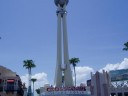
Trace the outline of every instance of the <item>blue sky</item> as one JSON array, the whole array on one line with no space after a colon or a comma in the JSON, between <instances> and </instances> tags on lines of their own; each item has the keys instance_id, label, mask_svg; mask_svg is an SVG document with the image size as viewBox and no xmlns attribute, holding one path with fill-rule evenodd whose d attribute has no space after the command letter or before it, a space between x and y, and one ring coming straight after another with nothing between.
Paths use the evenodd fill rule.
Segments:
<instances>
[{"instance_id":1,"label":"blue sky","mask_svg":"<svg viewBox=\"0 0 128 96\"><path fill-rule=\"evenodd\" d=\"M57 26L56 7L53 0L0 0L0 35L2 38L0 41L0 65L4 66L14 71L18 74L22 76L27 74L27 70L23 66L23 60L30 59L34 61L37 66L36 68L32 69L32 73L35 74L43 72L47 74L49 82L53 84L54 78L54 74L56 62L56 35ZM122 62L126 58L128 57L128 53L123 51L122 52L123 45L128 39L128 11L127 13L128 7L128 0L70 0L67 9L68 12L67 17L69 48L69 52L70 58L77 57L81 60L78 66L87 66L95 70L99 70L104 67L108 64L114 64Z\"/></svg>"}]
</instances>

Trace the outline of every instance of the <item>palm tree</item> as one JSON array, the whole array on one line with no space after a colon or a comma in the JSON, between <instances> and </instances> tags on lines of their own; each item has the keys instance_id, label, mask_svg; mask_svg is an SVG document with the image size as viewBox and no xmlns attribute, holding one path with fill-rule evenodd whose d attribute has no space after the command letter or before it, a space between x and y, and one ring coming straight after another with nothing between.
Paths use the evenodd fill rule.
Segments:
<instances>
[{"instance_id":1,"label":"palm tree","mask_svg":"<svg viewBox=\"0 0 128 96\"><path fill-rule=\"evenodd\" d=\"M128 51L128 42L124 43L125 48L124 46L123 50L125 51Z\"/></svg>"},{"instance_id":2,"label":"palm tree","mask_svg":"<svg viewBox=\"0 0 128 96\"><path fill-rule=\"evenodd\" d=\"M69 60L70 64L72 64L72 65L74 69L75 82L75 87L76 85L76 73L75 68L77 63L80 62L79 58L74 58L76 57L72 58Z\"/></svg>"},{"instance_id":3,"label":"palm tree","mask_svg":"<svg viewBox=\"0 0 128 96\"><path fill-rule=\"evenodd\" d=\"M33 96L34 94L34 83L38 80L36 78L32 78L31 80L33 83Z\"/></svg>"},{"instance_id":4,"label":"palm tree","mask_svg":"<svg viewBox=\"0 0 128 96\"><path fill-rule=\"evenodd\" d=\"M28 96L31 96L31 92L32 94L31 89L31 69L35 67L36 67L36 66L33 61L34 60L24 60L23 63L24 63L23 68L24 66L27 70L28 68L29 79L28 77L29 81L28 94Z\"/></svg>"}]
</instances>

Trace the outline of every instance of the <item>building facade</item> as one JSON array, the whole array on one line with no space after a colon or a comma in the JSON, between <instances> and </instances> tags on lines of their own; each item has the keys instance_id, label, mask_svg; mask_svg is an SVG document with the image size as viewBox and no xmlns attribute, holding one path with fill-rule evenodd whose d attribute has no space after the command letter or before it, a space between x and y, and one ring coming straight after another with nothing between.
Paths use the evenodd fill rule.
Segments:
<instances>
[{"instance_id":1,"label":"building facade","mask_svg":"<svg viewBox=\"0 0 128 96\"><path fill-rule=\"evenodd\" d=\"M102 73L98 72L94 73L96 74L91 74L91 80L88 80L87 82L87 86L90 86L91 96L128 96L128 78L127 80L128 75L124 74L126 75L123 74L128 71L128 70L124 69L120 70L113 70L113 71L108 73L108 72L103 71ZM121 76L120 74L121 72Z\"/></svg>"},{"instance_id":2,"label":"building facade","mask_svg":"<svg viewBox=\"0 0 128 96\"><path fill-rule=\"evenodd\" d=\"M91 87L90 85L91 89L90 87L91 92L91 96L110 96L110 89L109 91L110 87L110 78L108 73L104 71L102 72L104 73L101 73L97 71L95 74L91 74Z\"/></svg>"},{"instance_id":3,"label":"building facade","mask_svg":"<svg viewBox=\"0 0 128 96\"><path fill-rule=\"evenodd\" d=\"M0 66L0 96L23 96L24 93L21 80L19 76L14 72L9 69L5 68L7 67Z\"/></svg>"}]
</instances>

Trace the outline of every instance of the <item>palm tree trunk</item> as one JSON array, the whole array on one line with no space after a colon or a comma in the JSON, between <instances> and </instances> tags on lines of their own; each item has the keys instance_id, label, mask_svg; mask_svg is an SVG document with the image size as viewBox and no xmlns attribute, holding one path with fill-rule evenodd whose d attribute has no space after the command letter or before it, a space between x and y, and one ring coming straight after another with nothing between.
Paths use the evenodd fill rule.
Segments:
<instances>
[{"instance_id":1,"label":"palm tree trunk","mask_svg":"<svg viewBox=\"0 0 128 96\"><path fill-rule=\"evenodd\" d=\"M75 82L75 88L76 86L76 74L75 67L74 65L74 70Z\"/></svg>"},{"instance_id":2,"label":"palm tree trunk","mask_svg":"<svg viewBox=\"0 0 128 96\"><path fill-rule=\"evenodd\" d=\"M29 78L29 83L28 92L28 96L31 96L31 68L28 69L29 76L28 80Z\"/></svg>"},{"instance_id":3,"label":"palm tree trunk","mask_svg":"<svg viewBox=\"0 0 128 96\"><path fill-rule=\"evenodd\" d=\"M30 75L31 73L29 68L28 71L28 77L29 85L28 86L32 85L30 83L30 79L31 79Z\"/></svg>"}]
</instances>

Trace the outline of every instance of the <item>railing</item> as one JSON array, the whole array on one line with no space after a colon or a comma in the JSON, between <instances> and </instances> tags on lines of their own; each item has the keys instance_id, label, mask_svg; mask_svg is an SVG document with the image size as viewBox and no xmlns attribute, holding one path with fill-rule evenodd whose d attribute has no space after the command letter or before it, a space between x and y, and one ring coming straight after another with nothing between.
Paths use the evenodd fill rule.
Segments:
<instances>
[{"instance_id":1,"label":"railing","mask_svg":"<svg viewBox=\"0 0 128 96\"><path fill-rule=\"evenodd\" d=\"M14 85L6 85L8 86L4 86L4 90L7 91L17 91L18 87Z\"/></svg>"},{"instance_id":2,"label":"railing","mask_svg":"<svg viewBox=\"0 0 128 96\"><path fill-rule=\"evenodd\" d=\"M12 86L8 86L6 87L6 91L14 91L14 86L10 85Z\"/></svg>"}]
</instances>

